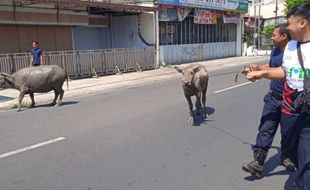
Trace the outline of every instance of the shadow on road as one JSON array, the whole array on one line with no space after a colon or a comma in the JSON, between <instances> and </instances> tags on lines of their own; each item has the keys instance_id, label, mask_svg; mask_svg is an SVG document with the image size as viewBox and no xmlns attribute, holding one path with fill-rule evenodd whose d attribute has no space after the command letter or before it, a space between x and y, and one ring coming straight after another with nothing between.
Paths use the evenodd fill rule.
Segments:
<instances>
[{"instance_id":1,"label":"shadow on road","mask_svg":"<svg viewBox=\"0 0 310 190\"><path fill-rule=\"evenodd\" d=\"M67 102L62 102L61 106L64 106L71 105L79 103L78 101L65 101ZM49 102L48 104L44 104L36 106L35 107L35 108L39 108L42 107L40 108L45 107L53 107L53 104L52 106Z\"/></svg>"},{"instance_id":2,"label":"shadow on road","mask_svg":"<svg viewBox=\"0 0 310 190\"><path fill-rule=\"evenodd\" d=\"M9 101L14 99L14 98L6 96L4 96L0 95L0 103L3 102Z\"/></svg>"},{"instance_id":3,"label":"shadow on road","mask_svg":"<svg viewBox=\"0 0 310 190\"><path fill-rule=\"evenodd\" d=\"M207 117L205 118L201 115L195 115L194 123L193 126L202 126L200 125L204 123L209 120L207 119L209 115L212 115L215 111L216 110L212 107L205 107L207 108L203 109L203 112L207 114ZM196 110L195 111L196 113Z\"/></svg>"}]
</instances>

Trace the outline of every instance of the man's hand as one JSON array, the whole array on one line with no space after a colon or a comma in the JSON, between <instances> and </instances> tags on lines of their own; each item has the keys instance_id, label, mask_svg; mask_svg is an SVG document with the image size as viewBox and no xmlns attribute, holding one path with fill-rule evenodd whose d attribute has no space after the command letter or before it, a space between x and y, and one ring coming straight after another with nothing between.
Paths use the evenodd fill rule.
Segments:
<instances>
[{"instance_id":1,"label":"man's hand","mask_svg":"<svg viewBox=\"0 0 310 190\"><path fill-rule=\"evenodd\" d=\"M258 71L262 70L260 66L261 65L255 64L250 64L250 66L249 66L252 70L253 71Z\"/></svg>"},{"instance_id":2,"label":"man's hand","mask_svg":"<svg viewBox=\"0 0 310 190\"><path fill-rule=\"evenodd\" d=\"M255 82L257 80L264 78L264 77L266 73L266 71L264 70L260 70L262 71L255 71L249 72L246 76L247 79L253 82Z\"/></svg>"},{"instance_id":3,"label":"man's hand","mask_svg":"<svg viewBox=\"0 0 310 190\"><path fill-rule=\"evenodd\" d=\"M240 71L241 73L246 75L250 72L253 71L257 71L261 70L260 66L256 64L251 64L247 66L246 66Z\"/></svg>"},{"instance_id":4,"label":"man's hand","mask_svg":"<svg viewBox=\"0 0 310 190\"><path fill-rule=\"evenodd\" d=\"M245 75L246 75L250 72L253 71L251 67L249 66L244 66L244 68L239 72L241 73Z\"/></svg>"}]
</instances>

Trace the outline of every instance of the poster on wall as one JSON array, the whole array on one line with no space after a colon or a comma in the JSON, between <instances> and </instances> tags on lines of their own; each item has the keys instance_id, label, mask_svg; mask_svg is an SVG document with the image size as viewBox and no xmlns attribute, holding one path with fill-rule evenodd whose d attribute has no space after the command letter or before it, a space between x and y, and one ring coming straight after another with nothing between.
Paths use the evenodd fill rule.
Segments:
<instances>
[{"instance_id":1,"label":"poster on wall","mask_svg":"<svg viewBox=\"0 0 310 190\"><path fill-rule=\"evenodd\" d=\"M217 14L214 12L210 10L199 9L195 9L194 18L194 23L197 24L217 24Z\"/></svg>"},{"instance_id":2,"label":"poster on wall","mask_svg":"<svg viewBox=\"0 0 310 190\"><path fill-rule=\"evenodd\" d=\"M161 11L160 9L158 13L159 15L159 21L177 21L178 19L178 15L175 9L161 9Z\"/></svg>"},{"instance_id":3,"label":"poster on wall","mask_svg":"<svg viewBox=\"0 0 310 190\"><path fill-rule=\"evenodd\" d=\"M178 7L177 10L178 17L178 21L183 21L191 11L193 9L189 8L182 8Z\"/></svg>"},{"instance_id":4,"label":"poster on wall","mask_svg":"<svg viewBox=\"0 0 310 190\"><path fill-rule=\"evenodd\" d=\"M223 22L226 23L236 23L236 24L240 23L240 15L236 13L228 12L223 12L222 14L223 18Z\"/></svg>"}]
</instances>

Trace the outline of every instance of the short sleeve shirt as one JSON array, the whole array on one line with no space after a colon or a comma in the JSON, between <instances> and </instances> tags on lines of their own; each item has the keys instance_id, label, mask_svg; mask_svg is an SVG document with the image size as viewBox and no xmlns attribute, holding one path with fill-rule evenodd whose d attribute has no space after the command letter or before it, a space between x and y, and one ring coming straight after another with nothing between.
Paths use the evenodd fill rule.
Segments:
<instances>
[{"instance_id":1,"label":"short sleeve shirt","mask_svg":"<svg viewBox=\"0 0 310 190\"><path fill-rule=\"evenodd\" d=\"M294 109L290 109L292 106L293 102L295 98L299 93L303 91L303 87L304 73L302 68L299 62L297 52L297 41L290 41L287 45L284 53L282 66L285 72L286 78L286 83L284 87L284 92L283 107L282 111L288 114L293 113L294 113ZM300 46L304 63L304 66L306 70L307 76L308 77L310 77L310 54L307 52L310 52L310 42L306 42L304 43L300 43Z\"/></svg>"},{"instance_id":2,"label":"short sleeve shirt","mask_svg":"<svg viewBox=\"0 0 310 190\"><path fill-rule=\"evenodd\" d=\"M31 48L31 53L33 60L33 65L40 65L41 63L40 57L42 56L43 52L41 48L33 48L32 50Z\"/></svg>"},{"instance_id":3,"label":"short sleeve shirt","mask_svg":"<svg viewBox=\"0 0 310 190\"><path fill-rule=\"evenodd\" d=\"M279 48L274 48L271 53L269 64L269 67L273 68L277 67L281 67L282 66L283 58L284 51ZM270 85L270 90L271 90L278 93L283 93L284 84L284 80L279 81L277 80L271 80Z\"/></svg>"}]
</instances>

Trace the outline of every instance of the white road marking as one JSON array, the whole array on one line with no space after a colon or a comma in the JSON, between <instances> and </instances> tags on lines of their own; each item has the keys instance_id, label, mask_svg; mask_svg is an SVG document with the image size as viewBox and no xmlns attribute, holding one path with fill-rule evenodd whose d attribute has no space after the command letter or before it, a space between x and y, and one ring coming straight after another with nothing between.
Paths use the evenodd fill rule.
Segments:
<instances>
[{"instance_id":1,"label":"white road marking","mask_svg":"<svg viewBox=\"0 0 310 190\"><path fill-rule=\"evenodd\" d=\"M237 85L226 88L221 90L215 91L214 90L215 95L217 93L219 93L233 89L241 86L247 85L253 83L250 81L248 82Z\"/></svg>"},{"instance_id":2,"label":"white road marking","mask_svg":"<svg viewBox=\"0 0 310 190\"><path fill-rule=\"evenodd\" d=\"M65 137L60 137L55 139L49 140L44 142L29 146L13 151L6 153L0 155L0 159L14 155L20 153L30 150L32 150L46 145L60 141L65 140Z\"/></svg>"}]
</instances>

